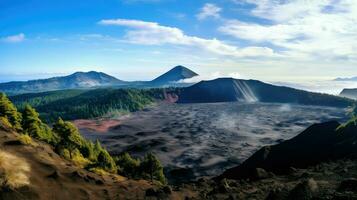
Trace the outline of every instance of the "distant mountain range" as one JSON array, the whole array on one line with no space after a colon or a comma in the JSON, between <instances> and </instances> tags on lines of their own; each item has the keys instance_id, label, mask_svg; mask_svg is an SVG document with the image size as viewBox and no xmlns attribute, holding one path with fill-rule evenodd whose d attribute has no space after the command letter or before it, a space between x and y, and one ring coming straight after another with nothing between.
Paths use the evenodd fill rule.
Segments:
<instances>
[{"instance_id":1,"label":"distant mountain range","mask_svg":"<svg viewBox=\"0 0 357 200\"><path fill-rule=\"evenodd\" d=\"M353 89L343 89L343 90L340 94L340 96L352 99L357 99L357 88Z\"/></svg>"},{"instance_id":2,"label":"distant mountain range","mask_svg":"<svg viewBox=\"0 0 357 200\"><path fill-rule=\"evenodd\" d=\"M56 77L45 79L34 80L26 81L19 81L3 83L0 83L0 91L12 95L12 94L31 93L50 91L58 90L73 89L84 89L106 87L121 87L125 88L133 87L138 88L161 87L175 86L177 87L184 86L188 86L177 82L182 79L191 78L198 75L196 73L183 66L177 66L172 69L164 74L151 81L136 81L132 82L120 80L114 77L104 73L100 72L93 71L87 72L77 72L68 76Z\"/></svg>"},{"instance_id":3,"label":"distant mountain range","mask_svg":"<svg viewBox=\"0 0 357 200\"><path fill-rule=\"evenodd\" d=\"M335 81L357 81L357 75L356 77L346 78L337 78L333 80Z\"/></svg>"},{"instance_id":4,"label":"distant mountain range","mask_svg":"<svg viewBox=\"0 0 357 200\"><path fill-rule=\"evenodd\" d=\"M221 102L232 102L236 101L247 102L253 102L257 101L261 102L278 103L291 103L307 105L334 106L332 107L346 107L351 105L354 101L340 97L331 95L309 92L288 87L271 85L257 80L245 80L229 78L221 78L209 81L202 81L192 86L183 89L179 96L179 103L198 103Z\"/></svg>"}]
</instances>

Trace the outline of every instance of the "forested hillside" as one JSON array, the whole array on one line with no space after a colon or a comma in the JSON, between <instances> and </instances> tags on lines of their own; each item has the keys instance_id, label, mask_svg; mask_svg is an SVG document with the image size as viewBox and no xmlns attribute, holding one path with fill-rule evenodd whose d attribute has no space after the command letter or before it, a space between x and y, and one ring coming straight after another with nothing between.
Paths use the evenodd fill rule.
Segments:
<instances>
[{"instance_id":1,"label":"forested hillside","mask_svg":"<svg viewBox=\"0 0 357 200\"><path fill-rule=\"evenodd\" d=\"M140 89L117 89L105 88L107 89L85 90L66 90L40 93L26 94L9 97L20 110L24 109L25 104L27 103L34 107L40 114L42 119L48 122L52 122L56 120L60 117L66 120L81 119L85 119L99 117L106 115L112 115L117 113L138 111L148 105L152 104L156 100L160 100L164 99L164 89L152 89L148 90Z\"/></svg>"}]
</instances>

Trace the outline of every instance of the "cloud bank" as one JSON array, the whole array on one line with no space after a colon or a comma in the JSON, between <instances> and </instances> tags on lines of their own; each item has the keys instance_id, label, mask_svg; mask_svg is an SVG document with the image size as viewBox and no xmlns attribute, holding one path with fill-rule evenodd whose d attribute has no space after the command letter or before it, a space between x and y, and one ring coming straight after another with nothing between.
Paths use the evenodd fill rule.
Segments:
<instances>
[{"instance_id":1,"label":"cloud bank","mask_svg":"<svg viewBox=\"0 0 357 200\"><path fill-rule=\"evenodd\" d=\"M175 27L163 26L157 23L153 22L148 22L139 20L121 19L109 19L107 20L102 20L98 22L100 25L115 26L120 26L129 28L124 37L125 40L132 43L144 45L162 45L166 44L187 46L196 47L218 55L240 57L257 57L276 56L273 50L267 47L250 46L241 48L227 44L215 38L211 39L206 39L198 37L186 35L183 31Z\"/></svg>"}]
</instances>

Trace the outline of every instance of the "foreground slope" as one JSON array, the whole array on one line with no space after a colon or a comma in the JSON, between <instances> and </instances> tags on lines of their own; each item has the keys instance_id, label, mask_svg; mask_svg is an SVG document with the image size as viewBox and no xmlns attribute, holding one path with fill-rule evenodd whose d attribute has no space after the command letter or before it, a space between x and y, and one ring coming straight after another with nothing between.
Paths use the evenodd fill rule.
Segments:
<instances>
[{"instance_id":1,"label":"foreground slope","mask_svg":"<svg viewBox=\"0 0 357 200\"><path fill-rule=\"evenodd\" d=\"M8 155L12 158L20 160L13 163L22 163L29 168L21 174L15 174L15 178L28 179L28 184L25 182L21 184L17 182L18 188L0 188L0 199L7 200L22 200L31 199L35 200L39 199L43 200L54 199L151 199L155 199L149 191L156 191L155 195L167 199L183 199L186 195L193 196L189 191L185 194L176 192L158 192L162 186L142 180L130 180L122 176L111 174L103 175L99 175L78 167L71 162L64 159L54 152L51 146L36 140L29 144L23 144L19 138L20 135L7 128L2 124L0 124L0 175L7 172L4 169L4 155ZM13 169L18 169L18 166L13 166ZM12 170L12 173L18 173L17 171Z\"/></svg>"},{"instance_id":2,"label":"foreground slope","mask_svg":"<svg viewBox=\"0 0 357 200\"><path fill-rule=\"evenodd\" d=\"M67 76L48 78L50 79L44 79L25 81L21 81L4 83L0 83L0 91L10 94L27 93L32 92L36 92L47 91L68 89L87 88L110 86L124 84L125 82L115 78L111 76L101 72L89 71L91 72L77 72Z\"/></svg>"},{"instance_id":3,"label":"foreground slope","mask_svg":"<svg viewBox=\"0 0 357 200\"><path fill-rule=\"evenodd\" d=\"M291 103L307 105L333 106L336 107L346 107L352 105L354 101L339 97L325 94L315 93L305 91L287 87L271 85L257 80L245 80L229 78L221 78L209 81L202 81L192 86L183 89L179 97L179 103L199 103L222 102L232 102L236 101L247 102L257 102L255 101L274 103Z\"/></svg>"}]
</instances>

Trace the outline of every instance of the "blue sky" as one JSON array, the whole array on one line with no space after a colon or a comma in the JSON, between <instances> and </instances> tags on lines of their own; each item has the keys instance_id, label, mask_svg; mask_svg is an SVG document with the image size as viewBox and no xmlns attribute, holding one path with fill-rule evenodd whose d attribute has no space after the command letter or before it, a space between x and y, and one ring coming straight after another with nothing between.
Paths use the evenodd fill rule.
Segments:
<instances>
[{"instance_id":1,"label":"blue sky","mask_svg":"<svg viewBox=\"0 0 357 200\"><path fill-rule=\"evenodd\" d=\"M230 76L271 81L284 81L295 82L311 80L328 80L333 78L357 75L357 2L353 0L326 0L318 1L296 0L217 0L213 1L201 0L190 1L186 0L84 0L80 1L66 0L57 1L43 0L0 0L0 81L23 80L69 74L78 71L96 70L106 72L125 80L149 80L176 65L184 65L201 74L202 79L220 76Z\"/></svg>"}]
</instances>

